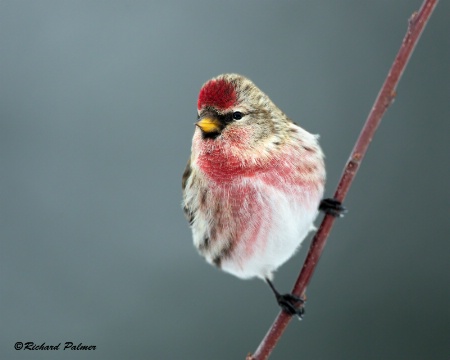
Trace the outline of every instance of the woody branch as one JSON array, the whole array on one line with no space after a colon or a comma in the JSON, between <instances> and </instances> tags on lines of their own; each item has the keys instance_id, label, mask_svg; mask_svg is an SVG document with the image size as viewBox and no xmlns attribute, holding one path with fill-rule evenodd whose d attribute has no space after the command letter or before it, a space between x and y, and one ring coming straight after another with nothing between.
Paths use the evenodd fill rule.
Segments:
<instances>
[{"instance_id":1,"label":"woody branch","mask_svg":"<svg viewBox=\"0 0 450 360\"><path fill-rule=\"evenodd\" d=\"M384 114L396 96L396 88L413 51L433 11L437 4L438 0L424 0L419 11L412 14L407 31L400 48L359 136L345 167L335 194L335 199L343 202L368 148L371 141ZM332 215L326 215L313 239L306 259L299 275L294 285L292 293L296 295L304 295L322 252L326 244L327 238L335 219ZM287 326L292 316L282 311L277 316L274 322L261 342L255 353L247 356L246 360L264 360L268 358Z\"/></svg>"}]
</instances>

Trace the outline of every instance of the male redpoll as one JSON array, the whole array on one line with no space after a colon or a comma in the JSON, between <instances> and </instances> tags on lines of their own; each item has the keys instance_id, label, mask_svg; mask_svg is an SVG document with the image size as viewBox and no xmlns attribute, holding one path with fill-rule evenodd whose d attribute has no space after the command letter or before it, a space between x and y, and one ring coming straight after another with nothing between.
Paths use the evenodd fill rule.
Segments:
<instances>
[{"instance_id":1,"label":"male redpoll","mask_svg":"<svg viewBox=\"0 0 450 360\"><path fill-rule=\"evenodd\" d=\"M278 302L283 309L291 314L303 315L302 299L290 294L281 295L272 284L273 272L294 254L308 233L314 229L313 222L317 215L324 189L325 171L322 151L317 141L318 137L309 133L294 123L258 88L248 78L235 74L223 74L206 82L200 90L197 106L198 117L192 143L192 152L182 179L184 210L192 229L194 244L208 262L227 272L244 279L256 277L266 280L274 292ZM338 216L341 209L339 203L330 199L321 204L321 209Z\"/></svg>"}]
</instances>

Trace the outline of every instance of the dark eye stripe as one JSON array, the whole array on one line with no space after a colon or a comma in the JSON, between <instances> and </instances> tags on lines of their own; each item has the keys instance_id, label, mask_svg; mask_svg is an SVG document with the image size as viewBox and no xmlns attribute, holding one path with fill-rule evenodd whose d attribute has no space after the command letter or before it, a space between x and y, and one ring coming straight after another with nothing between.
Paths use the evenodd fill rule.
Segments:
<instances>
[{"instance_id":1,"label":"dark eye stripe","mask_svg":"<svg viewBox=\"0 0 450 360\"><path fill-rule=\"evenodd\" d=\"M234 121L242 119L242 117L245 115L240 112L232 112L234 113L218 114L216 115L220 122L224 124L228 124Z\"/></svg>"}]
</instances>

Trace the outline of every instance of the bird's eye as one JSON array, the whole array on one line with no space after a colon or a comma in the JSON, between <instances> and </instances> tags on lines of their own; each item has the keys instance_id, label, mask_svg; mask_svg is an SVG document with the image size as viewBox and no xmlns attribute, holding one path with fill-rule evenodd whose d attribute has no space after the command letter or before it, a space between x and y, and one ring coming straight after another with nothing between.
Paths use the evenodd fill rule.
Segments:
<instances>
[{"instance_id":1,"label":"bird's eye","mask_svg":"<svg viewBox=\"0 0 450 360\"><path fill-rule=\"evenodd\" d=\"M241 112L237 111L235 112L233 112L232 116L234 120L238 120L242 119L243 115Z\"/></svg>"}]
</instances>

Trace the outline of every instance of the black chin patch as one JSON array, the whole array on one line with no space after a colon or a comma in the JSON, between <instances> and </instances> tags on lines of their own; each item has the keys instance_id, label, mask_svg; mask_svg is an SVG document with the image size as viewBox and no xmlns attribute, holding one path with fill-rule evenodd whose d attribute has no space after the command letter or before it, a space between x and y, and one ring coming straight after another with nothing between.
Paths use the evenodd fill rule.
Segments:
<instances>
[{"instance_id":1,"label":"black chin patch","mask_svg":"<svg viewBox=\"0 0 450 360\"><path fill-rule=\"evenodd\" d=\"M202 130L202 138L205 139L215 139L221 134L218 132L203 132Z\"/></svg>"}]
</instances>

